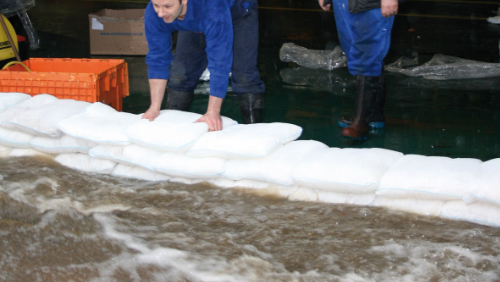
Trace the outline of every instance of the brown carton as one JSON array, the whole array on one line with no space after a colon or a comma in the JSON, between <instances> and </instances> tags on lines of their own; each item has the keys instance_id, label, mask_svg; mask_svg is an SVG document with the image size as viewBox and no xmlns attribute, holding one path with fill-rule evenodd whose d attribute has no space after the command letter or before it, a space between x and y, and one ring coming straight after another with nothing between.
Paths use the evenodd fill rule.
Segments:
<instances>
[{"instance_id":1,"label":"brown carton","mask_svg":"<svg viewBox=\"0 0 500 282\"><path fill-rule=\"evenodd\" d=\"M89 14L90 42L90 53L96 55L146 55L148 51L148 47L144 30L144 15L145 9L135 9L117 10L105 9L93 14Z\"/></svg>"}]
</instances>

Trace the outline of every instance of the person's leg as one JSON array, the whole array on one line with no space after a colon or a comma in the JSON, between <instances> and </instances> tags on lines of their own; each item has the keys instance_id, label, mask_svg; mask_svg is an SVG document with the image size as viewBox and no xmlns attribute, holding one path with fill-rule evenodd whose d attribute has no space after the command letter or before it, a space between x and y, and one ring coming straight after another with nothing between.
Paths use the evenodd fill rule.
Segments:
<instances>
[{"instance_id":1,"label":"person's leg","mask_svg":"<svg viewBox=\"0 0 500 282\"><path fill-rule=\"evenodd\" d=\"M236 0L232 8L233 28L234 32L233 43L233 57L232 74L231 79L233 92L238 96L238 102L242 115L244 124L263 122L263 93L265 89L264 84L261 80L257 65L259 34L258 11L258 5L256 0Z\"/></svg>"},{"instance_id":2,"label":"person's leg","mask_svg":"<svg viewBox=\"0 0 500 282\"><path fill-rule=\"evenodd\" d=\"M385 75L386 74L382 74L379 78L380 79L379 84L383 85L380 89L381 91L376 93L374 104L368 121L369 123L369 127L374 129L385 128L385 120L384 109L386 92ZM338 123L340 127L345 128L349 127L353 121L353 116L349 117L342 117L338 119Z\"/></svg>"},{"instance_id":3,"label":"person's leg","mask_svg":"<svg viewBox=\"0 0 500 282\"><path fill-rule=\"evenodd\" d=\"M394 18L395 17L383 18L379 9L375 9L357 14L349 14L347 0L336 0L334 3L334 13L341 45L348 58L347 64L349 72L353 75L357 76L357 85L355 109L355 114L348 128L344 128L342 132L342 136L357 139L364 139L368 131L370 122L376 127L380 127L384 125L383 106L385 98L385 80L383 76L383 60L387 53L390 45L390 35ZM346 124L347 118L339 121L341 126Z\"/></svg>"},{"instance_id":4,"label":"person's leg","mask_svg":"<svg viewBox=\"0 0 500 282\"><path fill-rule=\"evenodd\" d=\"M172 109L186 111L190 108L195 88L199 82L199 78L207 66L207 60L205 48L206 44L204 34L190 31L180 31L178 34L174 58L170 71L168 83L167 109Z\"/></svg>"}]
</instances>

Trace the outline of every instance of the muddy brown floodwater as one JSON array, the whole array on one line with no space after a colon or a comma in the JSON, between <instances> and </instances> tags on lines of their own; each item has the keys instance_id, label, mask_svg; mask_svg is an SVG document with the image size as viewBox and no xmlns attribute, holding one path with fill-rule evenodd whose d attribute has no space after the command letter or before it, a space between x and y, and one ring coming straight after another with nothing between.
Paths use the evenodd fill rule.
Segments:
<instances>
[{"instance_id":1,"label":"muddy brown floodwater","mask_svg":"<svg viewBox=\"0 0 500 282\"><path fill-rule=\"evenodd\" d=\"M239 281L500 281L500 228L483 226L467 222L420 216L381 208L292 201L258 194L249 190L223 189L201 184L189 185L164 182L159 183L84 173L68 169L46 158L0 158L0 281Z\"/></svg>"}]
</instances>

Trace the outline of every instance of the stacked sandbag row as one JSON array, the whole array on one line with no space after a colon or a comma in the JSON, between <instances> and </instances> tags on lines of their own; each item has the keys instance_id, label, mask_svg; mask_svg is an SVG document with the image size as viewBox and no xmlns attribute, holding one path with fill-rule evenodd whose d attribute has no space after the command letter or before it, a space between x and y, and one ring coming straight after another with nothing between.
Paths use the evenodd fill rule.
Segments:
<instances>
[{"instance_id":1,"label":"stacked sandbag row","mask_svg":"<svg viewBox=\"0 0 500 282\"><path fill-rule=\"evenodd\" d=\"M320 142L312 140L295 141L303 130L294 124L278 123L243 125L223 116L223 131L209 132L207 124L194 122L202 115L192 113L169 110L162 111L159 117L152 122L141 119L141 115L119 112L104 104L59 99L47 94L32 97L18 93L0 93L0 156L16 156L40 153L49 154L63 165L86 172L104 173L153 181L169 181L192 183L205 181L221 187L240 187L261 189L265 192L299 200L381 206L416 213L462 219L490 225L500 225L500 159L484 162L474 159L457 159L408 155L385 149L347 149L331 148Z\"/></svg>"}]
</instances>

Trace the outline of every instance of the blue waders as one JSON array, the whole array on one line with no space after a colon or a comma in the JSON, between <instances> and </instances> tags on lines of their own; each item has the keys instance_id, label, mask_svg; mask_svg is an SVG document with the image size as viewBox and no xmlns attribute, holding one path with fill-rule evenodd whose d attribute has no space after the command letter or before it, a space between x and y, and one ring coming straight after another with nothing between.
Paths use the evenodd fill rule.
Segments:
<instances>
[{"instance_id":1,"label":"blue waders","mask_svg":"<svg viewBox=\"0 0 500 282\"><path fill-rule=\"evenodd\" d=\"M344 118L339 119L339 125L345 127L342 132L342 136L357 139L365 139L368 131L369 127L384 127L385 121L383 111L383 107L385 99L385 81L383 73L383 60L389 50L392 26L394 21L394 16L386 18L383 17L380 9L374 9L359 13L353 14L349 13L347 0L333 0L333 6L334 14L339 37L340 44L348 59L347 64L348 69L351 74L357 77L357 88L354 119Z\"/></svg>"}]
</instances>

